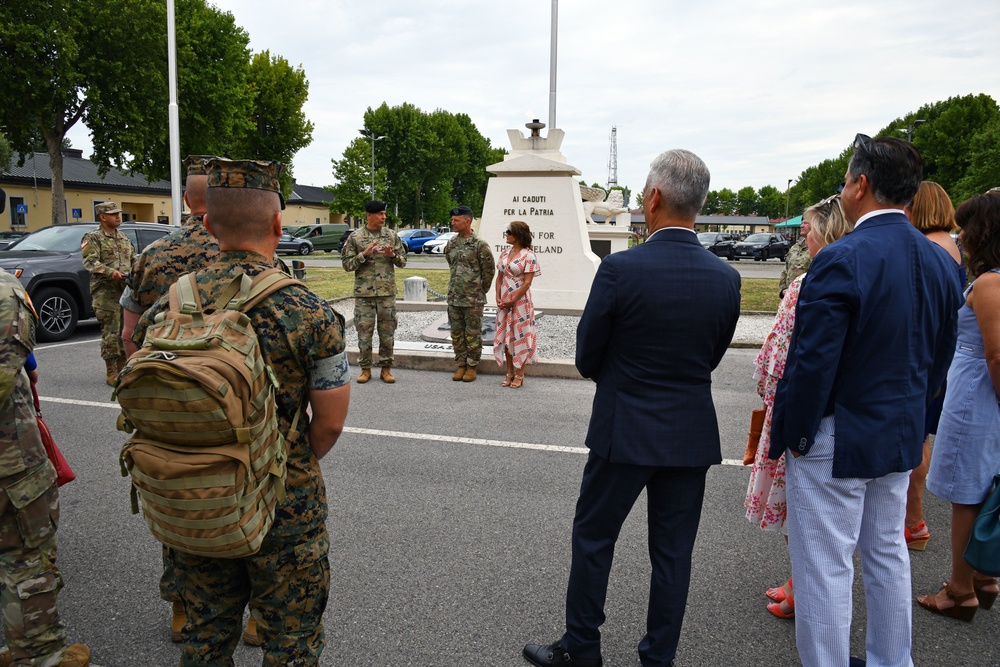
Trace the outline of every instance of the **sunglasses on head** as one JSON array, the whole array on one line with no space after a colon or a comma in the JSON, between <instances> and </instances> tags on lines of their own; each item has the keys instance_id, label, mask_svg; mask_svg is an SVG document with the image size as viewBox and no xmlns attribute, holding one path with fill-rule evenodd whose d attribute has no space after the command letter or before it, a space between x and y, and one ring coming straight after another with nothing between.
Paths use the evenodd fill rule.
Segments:
<instances>
[{"instance_id":1,"label":"sunglasses on head","mask_svg":"<svg viewBox=\"0 0 1000 667\"><path fill-rule=\"evenodd\" d=\"M862 150L865 152L870 154L868 148L868 144L872 138L864 134L858 133L855 138L853 145L855 149Z\"/></svg>"}]
</instances>

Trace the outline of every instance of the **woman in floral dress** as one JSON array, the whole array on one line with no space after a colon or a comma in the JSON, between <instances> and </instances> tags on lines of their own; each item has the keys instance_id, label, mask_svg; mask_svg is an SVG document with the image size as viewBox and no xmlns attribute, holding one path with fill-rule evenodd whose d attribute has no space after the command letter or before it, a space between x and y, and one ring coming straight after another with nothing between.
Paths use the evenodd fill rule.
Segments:
<instances>
[{"instance_id":1,"label":"woman in floral dress","mask_svg":"<svg viewBox=\"0 0 1000 667\"><path fill-rule=\"evenodd\" d=\"M497 265L496 296L497 307L494 354L498 364L506 364L506 375L502 387L520 388L524 381L524 365L536 363L537 339L535 329L534 310L530 289L533 278L541 273L538 263L532 250L532 238L528 225L521 221L512 221L505 233L505 237L510 246L501 251Z\"/></svg>"},{"instance_id":2,"label":"woman in floral dress","mask_svg":"<svg viewBox=\"0 0 1000 667\"><path fill-rule=\"evenodd\" d=\"M795 311L801 285L806 273L792 281L786 290L776 315L774 325L755 360L755 376L758 393L764 401L765 416L758 449L752 467L745 503L747 520L759 525L762 530L783 532L787 542L785 468L785 457L774 460L768 458L773 407L778 382L783 375L795 317ZM815 256L822 248L848 233L852 229L843 216L839 195L808 208L803 216L802 228L811 256ZM768 611L780 618L794 618L794 600L791 578L784 585L767 590L766 595L773 601L767 605Z\"/></svg>"}]
</instances>

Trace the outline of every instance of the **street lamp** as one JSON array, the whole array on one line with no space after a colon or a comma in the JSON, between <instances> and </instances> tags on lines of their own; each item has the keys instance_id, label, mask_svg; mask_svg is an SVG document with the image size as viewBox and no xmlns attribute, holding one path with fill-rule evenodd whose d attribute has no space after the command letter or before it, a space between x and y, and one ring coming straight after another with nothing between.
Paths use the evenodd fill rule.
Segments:
<instances>
[{"instance_id":1,"label":"street lamp","mask_svg":"<svg viewBox=\"0 0 1000 667\"><path fill-rule=\"evenodd\" d=\"M360 129L359 132L371 141L371 199L375 201L375 142L382 139L386 138L384 135L375 137L374 131L368 131L364 129Z\"/></svg>"},{"instance_id":2,"label":"street lamp","mask_svg":"<svg viewBox=\"0 0 1000 667\"><path fill-rule=\"evenodd\" d=\"M902 129L896 130L900 132L905 132L907 135L907 141L912 143L912 136L914 131L916 127L926 122L926 119L915 119L906 129Z\"/></svg>"},{"instance_id":3,"label":"street lamp","mask_svg":"<svg viewBox=\"0 0 1000 667\"><path fill-rule=\"evenodd\" d=\"M786 203L785 220L787 221L789 213L789 202L790 186L794 179L788 179L786 187Z\"/></svg>"}]
</instances>

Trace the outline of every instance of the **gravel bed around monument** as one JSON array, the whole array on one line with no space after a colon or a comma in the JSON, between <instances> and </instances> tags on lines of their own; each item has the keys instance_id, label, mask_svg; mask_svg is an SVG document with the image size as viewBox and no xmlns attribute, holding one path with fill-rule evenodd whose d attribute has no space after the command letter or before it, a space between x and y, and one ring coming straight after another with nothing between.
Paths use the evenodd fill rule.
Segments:
<instances>
[{"instance_id":1,"label":"gravel bed around monument","mask_svg":"<svg viewBox=\"0 0 1000 667\"><path fill-rule=\"evenodd\" d=\"M538 353L540 358L552 360L563 359L573 360L575 356L576 329L579 322L579 317L543 314L537 321ZM398 322L395 339L399 341L421 341L421 331L447 315L441 311L407 311L397 313ZM774 319L773 315L746 314L740 317L733 343L745 345L758 345L762 343L771 329ZM353 300L346 300L335 303L333 307L349 318L353 312ZM357 348L357 333L353 326L346 333L348 347Z\"/></svg>"}]
</instances>

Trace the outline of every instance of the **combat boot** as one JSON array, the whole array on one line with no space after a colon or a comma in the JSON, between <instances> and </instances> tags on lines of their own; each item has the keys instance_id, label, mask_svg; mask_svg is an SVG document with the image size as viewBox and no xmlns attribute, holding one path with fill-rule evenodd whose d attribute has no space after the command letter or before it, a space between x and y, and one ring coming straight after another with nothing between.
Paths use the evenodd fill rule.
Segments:
<instances>
[{"instance_id":1,"label":"combat boot","mask_svg":"<svg viewBox=\"0 0 1000 667\"><path fill-rule=\"evenodd\" d=\"M466 365L460 365L457 370L453 376L453 381L462 381L466 372Z\"/></svg>"},{"instance_id":2,"label":"combat boot","mask_svg":"<svg viewBox=\"0 0 1000 667\"><path fill-rule=\"evenodd\" d=\"M116 365L116 374L120 374L125 367L127 363L127 357L119 357L115 359Z\"/></svg>"},{"instance_id":3,"label":"combat boot","mask_svg":"<svg viewBox=\"0 0 1000 667\"><path fill-rule=\"evenodd\" d=\"M106 381L109 386L114 386L118 376L117 361L116 359L105 360L106 366Z\"/></svg>"},{"instance_id":4,"label":"combat boot","mask_svg":"<svg viewBox=\"0 0 1000 667\"><path fill-rule=\"evenodd\" d=\"M74 644L67 647L63 652L61 660L57 663L57 667L88 667L90 664L90 650L85 644Z\"/></svg>"},{"instance_id":5,"label":"combat boot","mask_svg":"<svg viewBox=\"0 0 1000 667\"><path fill-rule=\"evenodd\" d=\"M171 642L181 642L183 639L183 629L186 623L186 614L182 603L179 599L172 602L171 635Z\"/></svg>"},{"instance_id":6,"label":"combat boot","mask_svg":"<svg viewBox=\"0 0 1000 667\"><path fill-rule=\"evenodd\" d=\"M243 642L247 645L252 646L262 646L262 641L257 633L257 624L255 618L251 615L248 619L242 637Z\"/></svg>"},{"instance_id":7,"label":"combat boot","mask_svg":"<svg viewBox=\"0 0 1000 667\"><path fill-rule=\"evenodd\" d=\"M381 380L386 383L392 384L396 381L389 367L382 367L381 372Z\"/></svg>"},{"instance_id":8,"label":"combat boot","mask_svg":"<svg viewBox=\"0 0 1000 667\"><path fill-rule=\"evenodd\" d=\"M462 382L472 382L476 379L477 375L477 366L468 366L462 378Z\"/></svg>"},{"instance_id":9,"label":"combat boot","mask_svg":"<svg viewBox=\"0 0 1000 667\"><path fill-rule=\"evenodd\" d=\"M363 368L362 369L356 381L359 384L363 384L368 382L371 378L371 368Z\"/></svg>"}]
</instances>

